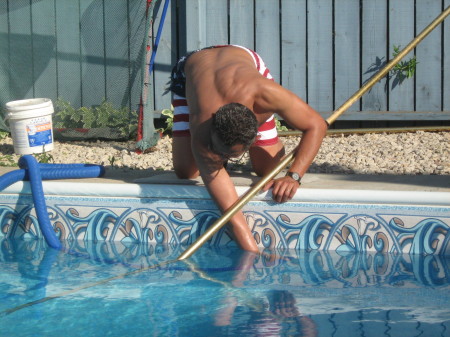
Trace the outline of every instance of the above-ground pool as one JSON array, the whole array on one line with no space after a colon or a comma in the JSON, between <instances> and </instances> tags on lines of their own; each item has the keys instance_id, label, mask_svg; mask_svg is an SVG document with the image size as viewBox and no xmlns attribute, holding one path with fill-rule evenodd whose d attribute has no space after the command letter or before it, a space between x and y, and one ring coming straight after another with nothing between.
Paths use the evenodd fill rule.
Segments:
<instances>
[{"instance_id":1,"label":"above-ground pool","mask_svg":"<svg viewBox=\"0 0 450 337\"><path fill-rule=\"evenodd\" d=\"M173 262L184 248L127 243L64 241L64 249L60 251L48 247L44 240L20 240L3 238L0 243L0 336L296 336L450 336L450 258L437 255L413 255L366 252L362 253L292 250L269 252L263 256L247 253L235 247L203 247L185 262Z\"/></svg>"}]
</instances>

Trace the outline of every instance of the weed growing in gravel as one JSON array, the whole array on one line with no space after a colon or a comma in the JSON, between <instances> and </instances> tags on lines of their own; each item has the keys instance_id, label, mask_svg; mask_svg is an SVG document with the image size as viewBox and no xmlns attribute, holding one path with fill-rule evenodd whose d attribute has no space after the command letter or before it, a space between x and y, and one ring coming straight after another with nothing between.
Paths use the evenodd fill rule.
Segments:
<instances>
[{"instance_id":1,"label":"weed growing in gravel","mask_svg":"<svg viewBox=\"0 0 450 337\"><path fill-rule=\"evenodd\" d=\"M44 153L34 154L34 156L39 163L54 163L54 157L50 154L46 152L42 152Z\"/></svg>"},{"instance_id":2,"label":"weed growing in gravel","mask_svg":"<svg viewBox=\"0 0 450 337\"><path fill-rule=\"evenodd\" d=\"M115 156L109 156L108 159L109 163L111 167L114 167L116 160Z\"/></svg>"},{"instance_id":3,"label":"weed growing in gravel","mask_svg":"<svg viewBox=\"0 0 450 337\"><path fill-rule=\"evenodd\" d=\"M14 155L3 155L1 156L0 157L0 166L5 167L17 167L18 165L17 160L12 156Z\"/></svg>"},{"instance_id":4,"label":"weed growing in gravel","mask_svg":"<svg viewBox=\"0 0 450 337\"><path fill-rule=\"evenodd\" d=\"M8 155L0 155L0 167L17 167L18 165L18 158L13 155ZM33 155L36 159L38 163L53 163L55 162L54 157L50 154L45 152L43 153L33 154Z\"/></svg>"}]
</instances>

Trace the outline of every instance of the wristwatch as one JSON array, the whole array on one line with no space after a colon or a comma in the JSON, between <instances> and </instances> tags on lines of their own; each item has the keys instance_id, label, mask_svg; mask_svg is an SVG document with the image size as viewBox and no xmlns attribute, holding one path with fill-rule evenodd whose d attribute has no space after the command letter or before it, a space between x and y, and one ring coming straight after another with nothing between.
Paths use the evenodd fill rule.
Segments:
<instances>
[{"instance_id":1,"label":"wristwatch","mask_svg":"<svg viewBox=\"0 0 450 337\"><path fill-rule=\"evenodd\" d=\"M298 182L300 186L301 184L301 178L302 178L299 174L295 172L289 172L291 171L287 172L286 176L288 176L292 178Z\"/></svg>"}]
</instances>

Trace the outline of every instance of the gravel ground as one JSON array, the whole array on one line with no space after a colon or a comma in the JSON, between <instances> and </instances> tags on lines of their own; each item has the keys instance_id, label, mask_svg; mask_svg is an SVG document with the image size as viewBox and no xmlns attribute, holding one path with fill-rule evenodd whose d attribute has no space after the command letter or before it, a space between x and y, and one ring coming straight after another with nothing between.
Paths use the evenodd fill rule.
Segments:
<instances>
[{"instance_id":1,"label":"gravel ground","mask_svg":"<svg viewBox=\"0 0 450 337\"><path fill-rule=\"evenodd\" d=\"M394 133L390 134L382 133L329 136L325 138L319 153L309 170L310 173L380 174L415 175L427 175L431 174L444 175L450 175L450 132L423 132L419 131L411 133ZM113 166L117 169L127 171L133 169L172 170L171 153L171 138L165 135L151 152L144 154L138 154L134 151L135 141L125 142L54 142L54 151L48 152L53 163L83 163L102 164L106 166ZM0 140L0 166L13 166L17 164L19 156L14 154L11 137ZM244 171L250 170L247 154L238 164L230 163L229 170ZM280 137L289 153L298 143L299 137Z\"/></svg>"}]
</instances>

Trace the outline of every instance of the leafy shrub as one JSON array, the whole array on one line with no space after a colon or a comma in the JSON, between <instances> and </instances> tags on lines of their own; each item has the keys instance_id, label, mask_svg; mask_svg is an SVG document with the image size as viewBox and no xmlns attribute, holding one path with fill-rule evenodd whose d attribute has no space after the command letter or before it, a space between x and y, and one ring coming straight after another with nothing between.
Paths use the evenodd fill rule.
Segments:
<instances>
[{"instance_id":1,"label":"leafy shrub","mask_svg":"<svg viewBox=\"0 0 450 337\"><path fill-rule=\"evenodd\" d=\"M104 99L100 105L91 107L81 107L77 109L73 107L70 103L60 98L56 101L55 105L54 128L59 129L63 128L74 129L112 128L119 131L121 137L125 137L128 138L136 133L137 127L137 111L130 111L126 106L119 109L114 108L113 104L105 100Z\"/></svg>"}]
</instances>

